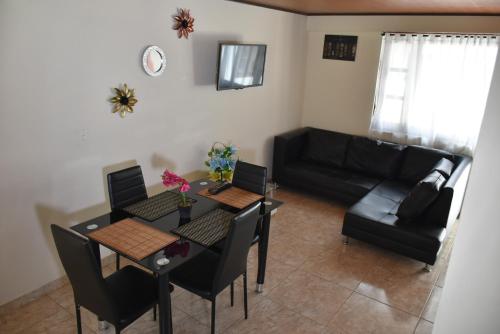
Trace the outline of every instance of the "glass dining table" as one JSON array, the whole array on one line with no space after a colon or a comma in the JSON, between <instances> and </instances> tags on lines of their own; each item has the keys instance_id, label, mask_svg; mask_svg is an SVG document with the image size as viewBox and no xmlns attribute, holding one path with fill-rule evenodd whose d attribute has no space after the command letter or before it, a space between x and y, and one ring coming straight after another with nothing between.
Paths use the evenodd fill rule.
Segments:
<instances>
[{"instance_id":1,"label":"glass dining table","mask_svg":"<svg viewBox=\"0 0 500 334\"><path fill-rule=\"evenodd\" d=\"M179 266L200 254L209 248L183 237L157 252L146 257L141 260L136 260L115 249L112 250L154 273L158 279L159 328L161 334L173 333L170 315L171 302L169 288L169 272ZM81 234L85 235L126 218L131 218L164 232L170 232L186 222L185 219L181 219L177 210L152 221L148 221L122 211L111 212L71 227L71 229ZM270 198L265 198L262 202L262 207L261 211L262 219L259 229L258 254L258 270L256 288L258 292L262 292L265 278L266 264L272 211L284 203ZM195 219L219 208L236 213L240 211L206 197L196 194L201 190L210 186L214 182L204 179L191 182L191 190L186 194L195 201L192 206L191 219ZM90 244L97 259L97 264L101 264L99 243L89 238ZM159 259L168 258L168 264L164 265Z\"/></svg>"}]
</instances>

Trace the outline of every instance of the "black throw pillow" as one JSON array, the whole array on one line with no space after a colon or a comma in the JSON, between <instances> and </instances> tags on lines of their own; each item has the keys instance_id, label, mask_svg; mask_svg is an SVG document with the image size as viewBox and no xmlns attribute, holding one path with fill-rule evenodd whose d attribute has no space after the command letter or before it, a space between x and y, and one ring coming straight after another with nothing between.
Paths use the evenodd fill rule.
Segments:
<instances>
[{"instance_id":1,"label":"black throw pillow","mask_svg":"<svg viewBox=\"0 0 500 334\"><path fill-rule=\"evenodd\" d=\"M396 215L403 221L410 221L419 216L431 205L438 196L441 189L446 181L443 175L437 171L433 171L426 177L419 182L417 184L408 195L400 204Z\"/></svg>"},{"instance_id":2,"label":"black throw pillow","mask_svg":"<svg viewBox=\"0 0 500 334\"><path fill-rule=\"evenodd\" d=\"M441 158L432 169L432 171L436 171L440 172L447 180L449 178L452 172L454 165L454 163L449 160L445 158Z\"/></svg>"}]
</instances>

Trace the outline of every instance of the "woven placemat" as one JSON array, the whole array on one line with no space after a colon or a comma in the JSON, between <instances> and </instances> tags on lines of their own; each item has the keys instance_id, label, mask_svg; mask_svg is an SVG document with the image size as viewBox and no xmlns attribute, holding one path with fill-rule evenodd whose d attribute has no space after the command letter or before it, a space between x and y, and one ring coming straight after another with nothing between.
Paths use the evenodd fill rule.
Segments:
<instances>
[{"instance_id":1,"label":"woven placemat","mask_svg":"<svg viewBox=\"0 0 500 334\"><path fill-rule=\"evenodd\" d=\"M171 231L174 233L188 239L207 247L211 246L226 237L229 230L232 219L236 214L220 209L216 209L204 215L199 217L188 223Z\"/></svg>"},{"instance_id":2,"label":"woven placemat","mask_svg":"<svg viewBox=\"0 0 500 334\"><path fill-rule=\"evenodd\" d=\"M178 210L178 205L180 201L180 194L176 192L170 191L166 191L161 193L123 208L124 211L134 216L144 219L148 221L153 221L174 211ZM188 199L193 203L196 201L188 197Z\"/></svg>"},{"instance_id":3,"label":"woven placemat","mask_svg":"<svg viewBox=\"0 0 500 334\"><path fill-rule=\"evenodd\" d=\"M120 252L138 261L154 253L179 239L179 237L159 230L140 222L128 218L87 234L89 238Z\"/></svg>"},{"instance_id":4,"label":"woven placemat","mask_svg":"<svg viewBox=\"0 0 500 334\"><path fill-rule=\"evenodd\" d=\"M203 189L198 192L199 195L209 198L238 209L243 209L256 202L264 198L264 196L233 186L232 187L221 192L215 195L211 195L208 191L208 188Z\"/></svg>"}]
</instances>

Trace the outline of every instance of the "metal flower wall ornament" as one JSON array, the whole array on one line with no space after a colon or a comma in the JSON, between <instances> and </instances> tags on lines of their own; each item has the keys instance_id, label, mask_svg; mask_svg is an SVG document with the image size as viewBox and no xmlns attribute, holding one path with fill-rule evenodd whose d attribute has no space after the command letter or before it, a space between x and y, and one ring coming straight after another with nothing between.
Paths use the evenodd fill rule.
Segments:
<instances>
[{"instance_id":1,"label":"metal flower wall ornament","mask_svg":"<svg viewBox=\"0 0 500 334\"><path fill-rule=\"evenodd\" d=\"M179 39L183 37L188 39L190 33L194 32L194 23L195 19L190 15L190 9L178 9L177 14L173 16L174 22L173 30L177 30L177 34Z\"/></svg>"},{"instance_id":2,"label":"metal flower wall ornament","mask_svg":"<svg viewBox=\"0 0 500 334\"><path fill-rule=\"evenodd\" d=\"M135 92L134 89L129 89L126 83L125 85L124 83L123 88L114 88L116 95L109 100L114 104L113 113L119 112L121 117L125 117L126 113L133 113L133 108L138 101L135 96Z\"/></svg>"}]
</instances>

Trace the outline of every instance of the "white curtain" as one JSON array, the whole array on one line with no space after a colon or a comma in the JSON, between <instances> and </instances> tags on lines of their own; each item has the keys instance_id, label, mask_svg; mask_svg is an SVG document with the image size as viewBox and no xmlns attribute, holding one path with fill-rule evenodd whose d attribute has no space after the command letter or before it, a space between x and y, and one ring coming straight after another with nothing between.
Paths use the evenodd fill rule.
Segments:
<instances>
[{"instance_id":1,"label":"white curtain","mask_svg":"<svg viewBox=\"0 0 500 334\"><path fill-rule=\"evenodd\" d=\"M491 36L457 36L410 34L386 34L383 38L382 51L379 68L379 74L376 91L374 110L369 133L374 137L410 144L415 144L444 149L452 152L472 155L478 136L488 94L498 48L498 38Z\"/></svg>"}]
</instances>

